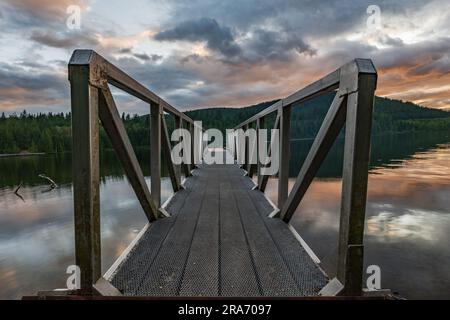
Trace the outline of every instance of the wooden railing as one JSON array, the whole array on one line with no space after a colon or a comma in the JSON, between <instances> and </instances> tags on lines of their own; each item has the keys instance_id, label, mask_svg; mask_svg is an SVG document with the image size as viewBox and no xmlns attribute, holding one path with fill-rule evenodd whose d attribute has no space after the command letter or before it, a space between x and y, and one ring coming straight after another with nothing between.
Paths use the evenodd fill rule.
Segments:
<instances>
[{"instance_id":1,"label":"wooden railing","mask_svg":"<svg viewBox=\"0 0 450 320\"><path fill-rule=\"evenodd\" d=\"M256 122L256 129L264 129L264 118L276 111L275 129L279 129L280 144L278 182L278 197L279 217L289 224L297 208L341 129L345 124L345 138L343 176L336 277L330 285L330 289L345 295L361 295L363 270L363 240L367 191L368 169L371 136L372 114L377 78L377 73L371 61L366 59L356 59L314 83L278 102L240 124L235 129L247 129ZM336 94L331 105L290 193L288 193L291 110L293 106L333 90ZM245 152L245 161L244 166L251 178L257 170L258 178L258 188L264 193L269 176L260 175L261 166L248 163L249 143L247 139L244 148L236 152Z\"/></svg>"},{"instance_id":2,"label":"wooden railing","mask_svg":"<svg viewBox=\"0 0 450 320\"><path fill-rule=\"evenodd\" d=\"M73 150L73 173L76 261L81 273L81 294L93 294L95 284L102 279L101 260L99 178L99 119L123 167L126 175L150 223L168 214L161 206L161 154L164 153L174 193L181 189L181 170L189 177L194 163L194 139L191 139L191 164L174 165L171 155L171 144L165 114L174 116L176 128L185 128L194 136L194 121L173 107L125 73L91 50L75 50L69 64L69 78L71 86ZM330 285L341 294L360 295L362 287L363 257L363 241L373 102L377 78L376 70L370 60L356 59L309 86L278 102L242 123L234 129L246 129L255 124L257 129L264 129L267 116L277 112L275 128L280 130L280 145L278 197L279 217L288 224L341 129L345 124L345 140L342 193L336 277ZM327 92L336 92L333 101L290 193L288 193L289 165L289 146L291 111L293 106ZM109 88L109 83L149 104L150 113L151 193L148 187ZM244 153L245 161L244 166L249 176L258 175L258 188L264 193L269 177L261 174L261 165L251 164L248 156L250 147L248 141L239 153ZM206 148L204 139L200 144L201 149Z\"/></svg>"},{"instance_id":3,"label":"wooden railing","mask_svg":"<svg viewBox=\"0 0 450 320\"><path fill-rule=\"evenodd\" d=\"M75 227L76 265L80 268L81 294L93 294L93 287L102 276L101 264L100 210L99 187L99 119L110 140L112 145L122 164L126 175L150 223L167 213L161 206L161 149L165 154L174 193L181 189L181 168L172 162L171 153L171 143L164 114L169 114L175 117L175 127L189 129L192 135L194 128L194 121L173 107L92 50L75 50L69 64L69 78L71 85L72 133L73 137L73 182ZM108 84L115 86L149 104L151 119L150 129L151 133L151 193L146 183L143 174L116 106ZM189 164L182 164L184 175L189 176L193 167ZM190 163L194 165L194 155L191 151L192 158Z\"/></svg>"}]
</instances>

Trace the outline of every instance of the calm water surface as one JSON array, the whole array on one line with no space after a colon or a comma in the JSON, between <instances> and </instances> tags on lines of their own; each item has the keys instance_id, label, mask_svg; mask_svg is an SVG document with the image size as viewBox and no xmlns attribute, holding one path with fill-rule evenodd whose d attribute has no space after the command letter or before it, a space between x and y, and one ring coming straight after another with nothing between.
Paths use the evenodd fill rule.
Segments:
<instances>
[{"instance_id":1,"label":"calm water surface","mask_svg":"<svg viewBox=\"0 0 450 320\"><path fill-rule=\"evenodd\" d=\"M376 137L373 142L367 211L365 261L367 265L377 265L381 267L383 288L390 288L408 298L450 298L450 176L450 135L440 133L432 135L401 135ZM19 158L0 158L0 298L6 299L19 298L23 295L32 294L39 290L65 287L67 266L74 264L74 242L71 173L71 154ZM323 165L318 175L295 214L292 223L320 258L332 262L337 242L341 180L343 141L338 140ZM103 152L101 158L101 210L103 271L104 273L146 223L145 216L113 152ZM295 177L311 143L307 140L292 141L291 176ZM142 149L137 154L149 184L149 153ZM270 179L266 193L276 202L277 179ZM57 189L50 191L46 181L37 176L43 173L52 178L58 185ZM169 178L163 178L163 201L171 195ZM14 194L14 190L20 183L24 184L19 191L21 198Z\"/></svg>"}]
</instances>

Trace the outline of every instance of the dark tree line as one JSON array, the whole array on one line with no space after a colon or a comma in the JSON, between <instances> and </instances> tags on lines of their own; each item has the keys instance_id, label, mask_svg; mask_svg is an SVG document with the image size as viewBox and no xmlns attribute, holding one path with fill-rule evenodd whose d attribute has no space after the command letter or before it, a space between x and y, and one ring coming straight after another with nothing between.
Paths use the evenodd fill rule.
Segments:
<instances>
[{"instance_id":1,"label":"dark tree line","mask_svg":"<svg viewBox=\"0 0 450 320\"><path fill-rule=\"evenodd\" d=\"M71 146L70 114L59 113L57 114L50 113L46 114L30 114L24 111L20 114L7 117L3 113L0 119L0 153L18 153L23 151L34 152L61 152L70 150Z\"/></svg>"},{"instance_id":2,"label":"dark tree line","mask_svg":"<svg viewBox=\"0 0 450 320\"><path fill-rule=\"evenodd\" d=\"M398 132L408 132L426 130L440 131L441 130L450 130L450 112L429 108L419 106L412 103L386 98L376 97L374 109L373 133L378 134ZM333 94L327 94L294 106L291 117L291 138L313 138L317 133L333 99ZM276 101L266 102L250 107L237 109L223 108L198 110L187 112L187 115L196 120L202 120L204 128L217 128L224 132L226 128L232 128L245 120L276 102ZM266 121L266 128L272 128L275 121L276 114L274 112Z\"/></svg>"},{"instance_id":3,"label":"dark tree line","mask_svg":"<svg viewBox=\"0 0 450 320\"><path fill-rule=\"evenodd\" d=\"M71 113L30 114L24 111L19 114L6 117L4 113L0 116L0 153L41 152L71 152ZM421 107L409 102L377 97L375 101L373 133L377 134L393 132L409 132L450 130L450 112ZM319 128L333 98L331 94L319 97L294 107L292 114L291 138L311 138L315 136ZM204 129L217 128L223 132L228 128L233 127L277 101L271 101L244 108L214 108L190 111L185 113L194 120L202 121ZM134 146L149 146L150 136L149 116L126 115L122 114L122 118L131 141ZM100 148L109 149L111 145L103 129L100 129ZM173 130L174 122L171 116L166 115L169 131ZM275 115L271 115L266 122L267 127L272 127L275 119Z\"/></svg>"}]
</instances>

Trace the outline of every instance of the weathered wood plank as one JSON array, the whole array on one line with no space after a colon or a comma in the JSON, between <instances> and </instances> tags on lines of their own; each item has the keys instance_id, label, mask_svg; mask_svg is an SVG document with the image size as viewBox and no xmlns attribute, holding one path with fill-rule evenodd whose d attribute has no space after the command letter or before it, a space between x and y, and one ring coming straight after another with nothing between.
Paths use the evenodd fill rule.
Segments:
<instances>
[{"instance_id":1,"label":"weathered wood plank","mask_svg":"<svg viewBox=\"0 0 450 320\"><path fill-rule=\"evenodd\" d=\"M181 207L179 213L169 218L156 221L127 259L113 280L113 284L120 289L123 282L127 285L126 295L155 296L236 296L241 297L258 296L302 296L306 294L317 294L321 284L326 284L326 278L313 263L289 230L288 226L279 219L268 219L267 214L271 209L271 205L260 191L251 191L253 184L249 178L242 175L242 170L236 165L200 165L198 170L194 170L194 176L187 179L187 189L176 194L169 205L175 205ZM187 191L191 193L184 199L180 199L179 195ZM160 236L158 231L161 225L165 226L164 232ZM281 251L292 252L292 257L286 255ZM196 185L190 185L191 179L196 179ZM165 223L171 223L168 232ZM135 285L138 289L132 290L131 284ZM293 248L284 248L285 243ZM316 281L310 281L310 277L314 277ZM162 235L164 240L158 240Z\"/></svg>"},{"instance_id":2,"label":"weathered wood plank","mask_svg":"<svg viewBox=\"0 0 450 320\"><path fill-rule=\"evenodd\" d=\"M269 233L268 233L260 214L254 206L248 194L248 189L237 188L235 187L233 192L240 215L241 220L251 254L255 269L255 273L260 284L262 296L270 296L274 297L279 296L294 296L298 294L298 288L290 273ZM236 177L234 184L236 187L241 179L249 179L245 177Z\"/></svg>"},{"instance_id":3,"label":"weathered wood plank","mask_svg":"<svg viewBox=\"0 0 450 320\"><path fill-rule=\"evenodd\" d=\"M190 193L186 199L183 209L177 217L172 227L163 243L153 264L147 268L147 275L140 286L140 290L151 293L150 295L157 296L175 296L179 294L182 278L195 230L199 214L206 189L204 186L208 186L210 179L205 176L201 175L197 178L203 183L203 188Z\"/></svg>"},{"instance_id":4,"label":"weathered wood plank","mask_svg":"<svg viewBox=\"0 0 450 320\"><path fill-rule=\"evenodd\" d=\"M346 109L342 105L344 98L337 94L334 99L329 110L326 115L307 157L304 162L286 203L281 209L281 217L285 222L289 222L311 183L339 133L345 121Z\"/></svg>"},{"instance_id":5,"label":"weathered wood plank","mask_svg":"<svg viewBox=\"0 0 450 320\"><path fill-rule=\"evenodd\" d=\"M166 208L171 216L163 219L160 219L156 222L151 224L141 239L141 240L132 251L127 258L117 270L111 281L119 289L127 296L143 296L141 285L148 275L148 271L152 266L160 251L161 247L174 224L184 205L190 194L195 191L199 184L199 180L197 176L193 176L186 182L187 188L176 193Z\"/></svg>"},{"instance_id":6,"label":"weathered wood plank","mask_svg":"<svg viewBox=\"0 0 450 320\"><path fill-rule=\"evenodd\" d=\"M99 100L99 115L103 126L123 167L127 177L147 217L150 222L154 221L157 217L157 209L152 200L150 192L144 178L144 176L134 151L123 124L111 93L108 89L101 89L102 93Z\"/></svg>"},{"instance_id":7,"label":"weathered wood plank","mask_svg":"<svg viewBox=\"0 0 450 320\"><path fill-rule=\"evenodd\" d=\"M233 191L236 186L230 182L230 174L224 174L220 184L220 261L221 265L220 272L221 285L220 286L220 296L230 297L243 296L249 297L254 296L258 296L262 294L254 268L251 255L247 244L237 205L234 199Z\"/></svg>"},{"instance_id":8,"label":"weathered wood plank","mask_svg":"<svg viewBox=\"0 0 450 320\"><path fill-rule=\"evenodd\" d=\"M183 273L179 294L181 296L219 296L219 198L219 184L215 181L221 177L215 176L209 178L202 203L189 251L189 253Z\"/></svg>"},{"instance_id":9,"label":"weathered wood plank","mask_svg":"<svg viewBox=\"0 0 450 320\"><path fill-rule=\"evenodd\" d=\"M267 202L262 193L257 190L253 190L248 193L254 205L258 210L267 229L284 260L291 274L297 285L305 295L312 296L317 295L321 289L326 285L328 280L325 276L321 276L322 271L306 251L303 246L290 230L292 226L286 231L286 224L280 219L268 218L269 214L273 211L273 207Z\"/></svg>"}]
</instances>

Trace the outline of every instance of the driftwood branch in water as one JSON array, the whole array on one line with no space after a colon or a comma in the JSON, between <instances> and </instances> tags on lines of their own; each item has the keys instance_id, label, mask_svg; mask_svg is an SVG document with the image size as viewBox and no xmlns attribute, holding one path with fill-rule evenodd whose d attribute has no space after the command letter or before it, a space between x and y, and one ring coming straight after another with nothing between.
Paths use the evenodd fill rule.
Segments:
<instances>
[{"instance_id":1,"label":"driftwood branch in water","mask_svg":"<svg viewBox=\"0 0 450 320\"><path fill-rule=\"evenodd\" d=\"M19 191L23 184L22 180L16 189L15 189L14 193L17 195L18 195L18 191Z\"/></svg>"},{"instance_id":2,"label":"driftwood branch in water","mask_svg":"<svg viewBox=\"0 0 450 320\"><path fill-rule=\"evenodd\" d=\"M50 178L43 174L39 174L41 175L37 175L41 178L46 180L50 183L50 187L51 189L55 189L57 186L57 184Z\"/></svg>"},{"instance_id":3,"label":"driftwood branch in water","mask_svg":"<svg viewBox=\"0 0 450 320\"><path fill-rule=\"evenodd\" d=\"M25 202L24 198L18 193L21 188L23 184L23 182L21 181L18 187L15 189L14 194L18 197L24 202Z\"/></svg>"}]
</instances>

